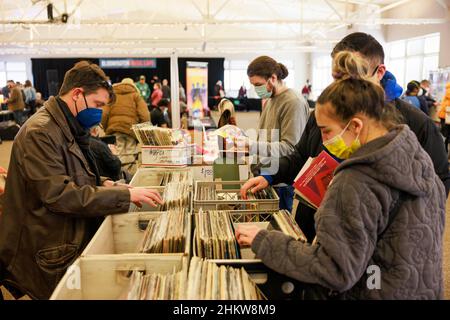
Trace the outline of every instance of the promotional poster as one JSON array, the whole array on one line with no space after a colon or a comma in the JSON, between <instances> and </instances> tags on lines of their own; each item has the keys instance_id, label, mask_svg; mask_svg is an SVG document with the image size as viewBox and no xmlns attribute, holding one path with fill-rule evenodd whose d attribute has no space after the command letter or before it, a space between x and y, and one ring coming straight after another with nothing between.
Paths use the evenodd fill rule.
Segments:
<instances>
[{"instance_id":1,"label":"promotional poster","mask_svg":"<svg viewBox=\"0 0 450 320\"><path fill-rule=\"evenodd\" d=\"M186 76L187 92L187 99L188 109L193 118L203 118L205 110L208 110L208 90L207 86L208 82L208 62L194 62L188 61L187 64Z\"/></svg>"}]
</instances>

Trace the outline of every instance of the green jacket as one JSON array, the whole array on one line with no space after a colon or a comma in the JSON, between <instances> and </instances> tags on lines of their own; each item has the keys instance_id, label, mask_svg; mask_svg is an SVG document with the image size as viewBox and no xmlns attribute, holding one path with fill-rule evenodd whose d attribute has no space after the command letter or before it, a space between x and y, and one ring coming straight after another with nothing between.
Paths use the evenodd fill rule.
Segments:
<instances>
[{"instance_id":1,"label":"green jacket","mask_svg":"<svg viewBox=\"0 0 450 320\"><path fill-rule=\"evenodd\" d=\"M135 84L138 89L140 94L144 99L147 103L150 96L150 88L148 84L147 83L141 84L140 82L136 82Z\"/></svg>"}]
</instances>

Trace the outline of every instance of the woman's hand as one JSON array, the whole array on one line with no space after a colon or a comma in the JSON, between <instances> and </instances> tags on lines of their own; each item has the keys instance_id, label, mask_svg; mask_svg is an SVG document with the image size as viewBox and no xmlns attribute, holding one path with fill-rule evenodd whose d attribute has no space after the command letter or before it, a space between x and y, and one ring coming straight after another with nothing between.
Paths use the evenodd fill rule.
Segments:
<instances>
[{"instance_id":1,"label":"woman's hand","mask_svg":"<svg viewBox=\"0 0 450 320\"><path fill-rule=\"evenodd\" d=\"M236 229L235 231L235 235L239 245L244 246L251 246L254 239L258 233L258 232L262 230L261 228L255 225L251 225L247 226L243 225L239 225Z\"/></svg>"},{"instance_id":2,"label":"woman's hand","mask_svg":"<svg viewBox=\"0 0 450 320\"><path fill-rule=\"evenodd\" d=\"M247 199L247 194L250 189L251 194L252 193L256 193L256 192L261 190L267 188L269 185L268 181L263 177L262 176L258 176L250 179L242 186L240 192L242 199Z\"/></svg>"},{"instance_id":3,"label":"woman's hand","mask_svg":"<svg viewBox=\"0 0 450 320\"><path fill-rule=\"evenodd\" d=\"M141 208L144 203L148 204L153 207L156 207L158 204L163 205L164 203L163 198L162 200L161 196L157 190L145 188L131 188L130 190L129 188L130 196L130 201L134 203L137 206Z\"/></svg>"}]
</instances>

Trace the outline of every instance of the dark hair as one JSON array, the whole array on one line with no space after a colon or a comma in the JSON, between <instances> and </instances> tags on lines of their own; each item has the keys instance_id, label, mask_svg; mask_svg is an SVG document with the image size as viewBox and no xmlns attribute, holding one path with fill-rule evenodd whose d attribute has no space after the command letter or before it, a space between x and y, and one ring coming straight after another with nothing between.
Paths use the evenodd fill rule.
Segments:
<instances>
[{"instance_id":1,"label":"dark hair","mask_svg":"<svg viewBox=\"0 0 450 320\"><path fill-rule=\"evenodd\" d=\"M395 125L399 122L399 117L394 106L385 104L385 94L383 89L378 83L374 82L373 78L368 74L369 64L364 58L350 51L343 51L336 54L333 61L333 73L341 75L337 80L330 85L322 92L317 101L318 104L323 105L330 102L334 109L334 115L343 122L348 122L355 114L362 113L375 120L379 121L388 129Z\"/></svg>"},{"instance_id":2,"label":"dark hair","mask_svg":"<svg viewBox=\"0 0 450 320\"><path fill-rule=\"evenodd\" d=\"M108 79L103 70L97 65L93 63L86 61L81 61L77 63L72 68L65 73L64 79L58 95L63 95L68 93L72 89L79 87L83 88L85 94L90 94L96 92L99 88L104 88L108 90L110 98L110 103L113 103L115 100L115 96L113 90L111 86L107 81Z\"/></svg>"},{"instance_id":3,"label":"dark hair","mask_svg":"<svg viewBox=\"0 0 450 320\"><path fill-rule=\"evenodd\" d=\"M169 100L164 98L165 99L161 99L158 103L157 106L160 107L168 107L170 103L170 101Z\"/></svg>"},{"instance_id":4,"label":"dark hair","mask_svg":"<svg viewBox=\"0 0 450 320\"><path fill-rule=\"evenodd\" d=\"M218 128L220 128L228 124L230 124L231 116L232 118L231 111L227 109L222 113L222 114L219 119L218 124Z\"/></svg>"},{"instance_id":5,"label":"dark hair","mask_svg":"<svg viewBox=\"0 0 450 320\"><path fill-rule=\"evenodd\" d=\"M31 81L30 80L26 80L25 83L25 87L32 87Z\"/></svg>"},{"instance_id":6,"label":"dark hair","mask_svg":"<svg viewBox=\"0 0 450 320\"><path fill-rule=\"evenodd\" d=\"M276 62L273 58L266 56L260 56L252 61L249 65L247 69L247 73L248 77L257 76L262 77L266 79L270 78L274 73L279 80L285 79L289 73L287 69L283 64Z\"/></svg>"},{"instance_id":7,"label":"dark hair","mask_svg":"<svg viewBox=\"0 0 450 320\"><path fill-rule=\"evenodd\" d=\"M412 92L417 89L418 91L420 88L420 83L417 81L412 81L408 83L407 86L406 94L408 94Z\"/></svg>"},{"instance_id":8,"label":"dark hair","mask_svg":"<svg viewBox=\"0 0 450 320\"><path fill-rule=\"evenodd\" d=\"M383 48L379 42L375 38L369 34L364 33L360 32L355 32L344 37L340 42L336 44L330 56L333 58L337 55L336 54L342 51L346 51L357 52L361 54L365 57L369 59L372 67L377 66L384 63L385 56Z\"/></svg>"}]
</instances>

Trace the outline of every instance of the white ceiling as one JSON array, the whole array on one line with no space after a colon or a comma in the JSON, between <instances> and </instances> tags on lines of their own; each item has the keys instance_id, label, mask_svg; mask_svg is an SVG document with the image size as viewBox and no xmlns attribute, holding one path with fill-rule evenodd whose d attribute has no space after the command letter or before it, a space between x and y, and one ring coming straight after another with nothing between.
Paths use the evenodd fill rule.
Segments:
<instances>
[{"instance_id":1,"label":"white ceiling","mask_svg":"<svg viewBox=\"0 0 450 320\"><path fill-rule=\"evenodd\" d=\"M176 51L181 54L217 54L268 51L290 52L317 51L327 49L340 39L339 34L351 26L355 27L362 26L376 29L389 24L434 24L447 22L449 0L425 0L444 7L442 17L425 17L418 19L388 19L383 17L389 10L406 4L412 0L146 0L0 0L0 54L61 55L119 56L124 55L164 55ZM53 4L54 22L49 22L46 9L49 3ZM61 17L64 12L69 15L67 23L61 23Z\"/></svg>"}]
</instances>

